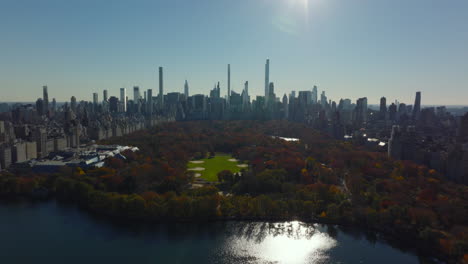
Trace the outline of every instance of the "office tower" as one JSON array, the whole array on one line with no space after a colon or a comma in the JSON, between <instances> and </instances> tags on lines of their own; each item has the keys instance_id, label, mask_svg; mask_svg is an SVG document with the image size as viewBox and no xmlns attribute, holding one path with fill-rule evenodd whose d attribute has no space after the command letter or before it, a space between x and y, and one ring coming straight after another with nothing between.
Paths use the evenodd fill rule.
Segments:
<instances>
[{"instance_id":1,"label":"office tower","mask_svg":"<svg viewBox=\"0 0 468 264\"><path fill-rule=\"evenodd\" d=\"M45 128L39 127L41 128L37 128L33 135L34 139L36 142L37 152L37 156L41 158L43 158L48 155L47 142L47 131Z\"/></svg>"},{"instance_id":2,"label":"office tower","mask_svg":"<svg viewBox=\"0 0 468 264\"><path fill-rule=\"evenodd\" d=\"M77 105L76 98L75 96L72 96L70 102L71 110L75 113L76 113L76 109Z\"/></svg>"},{"instance_id":3,"label":"office tower","mask_svg":"<svg viewBox=\"0 0 468 264\"><path fill-rule=\"evenodd\" d=\"M312 92L310 91L299 91L298 96L298 101L300 105L304 107L308 106L312 104Z\"/></svg>"},{"instance_id":4,"label":"office tower","mask_svg":"<svg viewBox=\"0 0 468 264\"><path fill-rule=\"evenodd\" d=\"M151 115L153 112L152 90L153 89L148 89L147 92L147 113Z\"/></svg>"},{"instance_id":5,"label":"office tower","mask_svg":"<svg viewBox=\"0 0 468 264\"><path fill-rule=\"evenodd\" d=\"M36 101L36 109L37 113L41 116L45 114L44 105L43 99L39 98Z\"/></svg>"},{"instance_id":6,"label":"office tower","mask_svg":"<svg viewBox=\"0 0 468 264\"><path fill-rule=\"evenodd\" d=\"M119 101L117 97L113 96L112 95L109 99L109 111L115 113L113 112L118 112L119 108Z\"/></svg>"},{"instance_id":7,"label":"office tower","mask_svg":"<svg viewBox=\"0 0 468 264\"><path fill-rule=\"evenodd\" d=\"M187 80L185 80L184 89L184 94L186 98L186 100L189 96L189 86Z\"/></svg>"},{"instance_id":8,"label":"office tower","mask_svg":"<svg viewBox=\"0 0 468 264\"><path fill-rule=\"evenodd\" d=\"M127 108L126 110L127 105L126 98L126 88L120 88L120 98L121 110L122 112L126 112Z\"/></svg>"},{"instance_id":9,"label":"office tower","mask_svg":"<svg viewBox=\"0 0 468 264\"><path fill-rule=\"evenodd\" d=\"M138 86L134 86L133 88L134 94L134 103L136 104L140 99L140 93L139 88Z\"/></svg>"},{"instance_id":10,"label":"office tower","mask_svg":"<svg viewBox=\"0 0 468 264\"><path fill-rule=\"evenodd\" d=\"M325 91L322 91L321 98L320 102L322 106L326 106L327 104L327 98L325 94Z\"/></svg>"},{"instance_id":11,"label":"office tower","mask_svg":"<svg viewBox=\"0 0 468 264\"><path fill-rule=\"evenodd\" d=\"M318 90L317 86L314 85L313 89L312 90L312 103L315 104L318 102Z\"/></svg>"},{"instance_id":12,"label":"office tower","mask_svg":"<svg viewBox=\"0 0 468 264\"><path fill-rule=\"evenodd\" d=\"M213 98L220 98L220 84L219 82L214 86L213 90L210 91L210 97Z\"/></svg>"},{"instance_id":13,"label":"office tower","mask_svg":"<svg viewBox=\"0 0 468 264\"><path fill-rule=\"evenodd\" d=\"M357 125L361 125L367 122L367 98L365 97L363 98L359 98L357 101L355 111L355 120Z\"/></svg>"},{"instance_id":14,"label":"office tower","mask_svg":"<svg viewBox=\"0 0 468 264\"><path fill-rule=\"evenodd\" d=\"M162 108L164 107L164 101L163 84L163 67L159 67L159 98L158 96L159 102L159 107Z\"/></svg>"},{"instance_id":15,"label":"office tower","mask_svg":"<svg viewBox=\"0 0 468 264\"><path fill-rule=\"evenodd\" d=\"M231 95L230 90L230 64L228 64L228 83L227 87L228 85L227 96L227 102L229 105L230 99L230 93Z\"/></svg>"},{"instance_id":16,"label":"office tower","mask_svg":"<svg viewBox=\"0 0 468 264\"><path fill-rule=\"evenodd\" d=\"M270 81L269 80L269 59L266 60L265 69L265 104L268 104L269 90Z\"/></svg>"},{"instance_id":17,"label":"office tower","mask_svg":"<svg viewBox=\"0 0 468 264\"><path fill-rule=\"evenodd\" d=\"M147 102L147 93L148 92L144 91L144 101Z\"/></svg>"},{"instance_id":18,"label":"office tower","mask_svg":"<svg viewBox=\"0 0 468 264\"><path fill-rule=\"evenodd\" d=\"M398 106L398 117L404 116L405 115L406 117L407 113L407 108L406 104L402 103L401 102Z\"/></svg>"},{"instance_id":19,"label":"office tower","mask_svg":"<svg viewBox=\"0 0 468 264\"><path fill-rule=\"evenodd\" d=\"M109 91L105 90L103 92L103 101L107 102L108 100L108 92Z\"/></svg>"},{"instance_id":20,"label":"office tower","mask_svg":"<svg viewBox=\"0 0 468 264\"><path fill-rule=\"evenodd\" d=\"M296 91L292 91L290 95L290 99L292 96L293 99L296 98Z\"/></svg>"},{"instance_id":21,"label":"office tower","mask_svg":"<svg viewBox=\"0 0 468 264\"><path fill-rule=\"evenodd\" d=\"M93 93L93 107L95 112L97 111L98 105L98 93Z\"/></svg>"},{"instance_id":22,"label":"office tower","mask_svg":"<svg viewBox=\"0 0 468 264\"><path fill-rule=\"evenodd\" d=\"M47 86L43 86L43 96L44 112L46 114L48 114L49 110L49 105L48 94L48 90Z\"/></svg>"},{"instance_id":23,"label":"office tower","mask_svg":"<svg viewBox=\"0 0 468 264\"><path fill-rule=\"evenodd\" d=\"M268 87L268 101L269 99L268 104L274 105L272 104L274 104L276 99L275 89L275 85L272 81Z\"/></svg>"},{"instance_id":24,"label":"office tower","mask_svg":"<svg viewBox=\"0 0 468 264\"><path fill-rule=\"evenodd\" d=\"M248 92L248 82L247 80L244 84L244 88L241 94L242 106L245 111L250 102L250 98Z\"/></svg>"},{"instance_id":25,"label":"office tower","mask_svg":"<svg viewBox=\"0 0 468 264\"><path fill-rule=\"evenodd\" d=\"M388 108L388 119L392 120L390 121L395 121L397 116L397 107L395 103L392 103Z\"/></svg>"},{"instance_id":26,"label":"office tower","mask_svg":"<svg viewBox=\"0 0 468 264\"><path fill-rule=\"evenodd\" d=\"M288 99L286 94L285 93L282 100L284 113L284 118L287 119L288 117L289 108L288 107Z\"/></svg>"},{"instance_id":27,"label":"office tower","mask_svg":"<svg viewBox=\"0 0 468 264\"><path fill-rule=\"evenodd\" d=\"M380 100L380 118L381 120L385 120L386 118L387 113L386 98L384 97L383 96Z\"/></svg>"},{"instance_id":28,"label":"office tower","mask_svg":"<svg viewBox=\"0 0 468 264\"><path fill-rule=\"evenodd\" d=\"M55 97L54 99L53 97L52 104L51 108L52 112L55 112L57 108L57 105Z\"/></svg>"},{"instance_id":29,"label":"office tower","mask_svg":"<svg viewBox=\"0 0 468 264\"><path fill-rule=\"evenodd\" d=\"M420 113L421 109L421 92L416 92L416 96L414 105L413 110L413 119L418 121Z\"/></svg>"}]
</instances>

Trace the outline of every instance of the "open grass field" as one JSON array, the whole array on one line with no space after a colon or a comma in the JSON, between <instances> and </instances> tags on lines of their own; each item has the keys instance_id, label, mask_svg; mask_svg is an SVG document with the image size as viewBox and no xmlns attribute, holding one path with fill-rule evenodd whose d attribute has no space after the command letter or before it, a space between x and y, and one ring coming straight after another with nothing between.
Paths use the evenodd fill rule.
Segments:
<instances>
[{"instance_id":1,"label":"open grass field","mask_svg":"<svg viewBox=\"0 0 468 264\"><path fill-rule=\"evenodd\" d=\"M241 172L239 171L243 168L236 166L240 164L236 161L230 161L230 159L235 159L231 155L225 154L217 154L212 158L208 158L200 160L194 161L189 162L187 166L188 170L192 170L196 173L200 173L202 178L208 181L218 181L217 174L224 170L229 170L233 173Z\"/></svg>"}]
</instances>

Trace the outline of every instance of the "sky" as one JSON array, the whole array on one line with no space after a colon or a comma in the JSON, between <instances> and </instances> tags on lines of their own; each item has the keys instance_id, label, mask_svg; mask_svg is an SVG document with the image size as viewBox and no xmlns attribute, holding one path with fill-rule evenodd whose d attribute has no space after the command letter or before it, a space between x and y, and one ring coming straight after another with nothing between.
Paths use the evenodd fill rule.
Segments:
<instances>
[{"instance_id":1,"label":"sky","mask_svg":"<svg viewBox=\"0 0 468 264\"><path fill-rule=\"evenodd\" d=\"M80 100L92 100L92 93L97 92L101 101L104 88L117 97L121 87L127 88L127 95L132 98L132 87L136 85L144 90L153 88L153 95L158 89L158 66L164 67L165 92L183 92L184 80L189 80L190 94L207 93L220 80L223 95L227 95L227 64L231 63L231 90L241 93L244 81L249 81L249 91L252 97L264 94L264 61L270 58L270 80L274 82L276 95L280 97L293 91L311 90L314 84L331 99L368 97L369 104L377 104L383 95L389 103L395 100L413 104L416 91L422 91L422 104L468 105L468 1L462 0L206 0L0 0L0 101L33 101L42 96L42 86L47 84L50 98L68 102L73 94Z\"/></svg>"}]
</instances>

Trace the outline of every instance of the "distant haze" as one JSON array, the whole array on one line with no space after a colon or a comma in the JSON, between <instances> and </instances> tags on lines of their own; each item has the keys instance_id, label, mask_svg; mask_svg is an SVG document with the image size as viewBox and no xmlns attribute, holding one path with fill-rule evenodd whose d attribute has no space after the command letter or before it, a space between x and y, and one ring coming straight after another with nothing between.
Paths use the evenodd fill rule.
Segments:
<instances>
[{"instance_id":1,"label":"distant haze","mask_svg":"<svg viewBox=\"0 0 468 264\"><path fill-rule=\"evenodd\" d=\"M250 82L249 90L252 95L263 95L265 59L270 58L270 80L274 82L277 97L294 90L310 90L315 85L331 99L368 97L370 103L377 105L381 96L387 97L387 102L397 101L413 104L416 91L422 91L422 103L426 105L468 105L468 1L464 0L371 0L176 0L165 1L147 0L80 1L34 0L2 1L0 12L1 43L0 48L0 101L33 101L42 96L42 85L48 85L50 98L68 102L72 94L79 100L92 100L92 92L98 92L102 101L102 90L107 89L110 95L118 95L119 87L126 87L129 98L133 98L131 88L136 84L142 89L157 89L157 68L164 66L165 92L182 92L185 79L190 83L190 94L202 93L207 95L215 82L221 81L222 96L226 95L227 63L231 64L231 89L240 93L246 80Z\"/></svg>"}]
</instances>

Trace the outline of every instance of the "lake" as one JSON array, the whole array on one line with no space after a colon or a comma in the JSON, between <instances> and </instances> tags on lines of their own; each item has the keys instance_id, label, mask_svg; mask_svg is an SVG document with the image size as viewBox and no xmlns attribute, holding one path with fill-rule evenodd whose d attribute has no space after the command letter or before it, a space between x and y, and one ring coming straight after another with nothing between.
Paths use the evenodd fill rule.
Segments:
<instances>
[{"instance_id":1,"label":"lake","mask_svg":"<svg viewBox=\"0 0 468 264\"><path fill-rule=\"evenodd\" d=\"M419 263L418 257L410 252L403 252L376 238L366 239L362 232L348 232L332 226L294 222L269 223L263 222L229 222L158 224L151 225L112 223L105 219L97 218L69 205L63 205L53 201L39 203L21 202L0 204L0 263L7 263L135 263L293 263Z\"/></svg>"}]
</instances>

